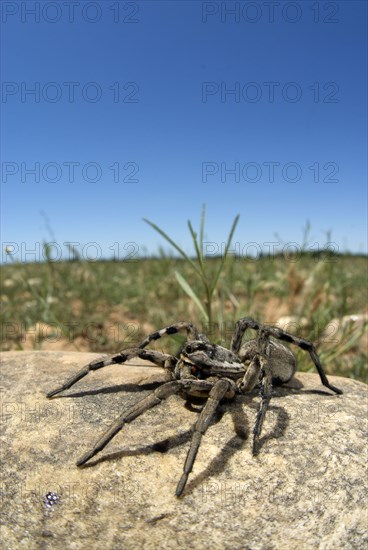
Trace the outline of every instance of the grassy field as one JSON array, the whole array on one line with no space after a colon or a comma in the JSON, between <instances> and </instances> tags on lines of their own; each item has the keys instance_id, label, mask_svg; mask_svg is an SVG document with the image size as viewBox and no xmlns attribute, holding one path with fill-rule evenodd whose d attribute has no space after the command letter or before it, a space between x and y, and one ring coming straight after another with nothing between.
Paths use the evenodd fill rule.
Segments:
<instances>
[{"instance_id":1,"label":"grassy field","mask_svg":"<svg viewBox=\"0 0 368 550\"><path fill-rule=\"evenodd\" d=\"M213 317L210 325L204 320L200 310L177 282L175 270L184 277L201 300L205 303L205 293L200 281L189 262L165 256L128 262L99 261L94 263L83 261L32 263L16 263L2 266L2 310L1 317L2 335L1 342L3 350L41 349L46 350L74 350L112 353L124 347L135 345L146 333L179 320L189 320L195 323L216 342L229 345L235 321L244 316L250 316L267 323L278 324L287 330L315 342L322 361L328 373L347 376L367 382L367 258L363 256L302 254L298 257L265 257L257 259L228 257L213 297ZM178 351L179 338L171 338L157 342L157 347L172 352ZM313 366L307 354L296 349L300 370L313 371ZM206 267L209 274L216 272L220 263L220 258L207 260ZM349 321L346 316L358 316L355 321Z\"/></svg>"}]
</instances>

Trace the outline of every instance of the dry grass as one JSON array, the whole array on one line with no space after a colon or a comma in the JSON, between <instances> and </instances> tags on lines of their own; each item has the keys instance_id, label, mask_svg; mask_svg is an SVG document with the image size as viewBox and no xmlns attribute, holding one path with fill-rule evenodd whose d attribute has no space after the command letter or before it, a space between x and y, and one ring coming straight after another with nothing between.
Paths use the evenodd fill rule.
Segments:
<instances>
[{"instance_id":1,"label":"dry grass","mask_svg":"<svg viewBox=\"0 0 368 550\"><path fill-rule=\"evenodd\" d=\"M42 349L114 352L128 345L134 345L148 332L179 320L190 320L198 325L216 341L229 344L235 321L243 316L252 316L262 321L275 324L281 318L289 317L289 330L317 343L319 352L328 372L367 381L367 339L366 335L367 293L367 258L355 256L328 256L317 259L308 253L293 261L286 261L283 257L252 259L229 257L226 263L213 299L212 327L204 326L198 309L177 283L173 272L180 271L200 298L203 289L186 262L172 258L144 259L133 262L48 262L41 264L15 264L2 266L2 349ZM297 352L301 370L314 370L303 352ZM221 259L210 259L206 267L210 275L217 272ZM179 345L178 340L172 339L159 345L174 351ZM340 321L350 315L359 316L355 321Z\"/></svg>"}]
</instances>

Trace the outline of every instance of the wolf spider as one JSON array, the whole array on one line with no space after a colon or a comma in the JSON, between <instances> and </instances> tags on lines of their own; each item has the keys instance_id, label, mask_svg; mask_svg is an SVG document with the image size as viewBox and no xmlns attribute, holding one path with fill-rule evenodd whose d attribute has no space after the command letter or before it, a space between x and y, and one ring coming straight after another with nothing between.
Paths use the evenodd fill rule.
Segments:
<instances>
[{"instance_id":1,"label":"wolf spider","mask_svg":"<svg viewBox=\"0 0 368 550\"><path fill-rule=\"evenodd\" d=\"M173 394L180 394L187 399L191 396L208 398L205 403L194 426L192 439L184 465L184 470L176 489L176 496L181 496L193 466L202 438L209 426L219 404L224 399L233 399L236 394L244 394L251 391L256 385L260 383L260 403L253 432L253 454L256 454L263 423L272 394L273 384L279 385L288 382L296 371L296 360L294 354L277 339L293 344L309 353L321 379L322 384L337 394L343 392L329 383L313 344L295 336L277 327L266 326L250 318L242 318L236 324L229 350L216 344L212 344L206 336L200 333L192 323L180 322L150 334L135 348L126 349L108 359L92 361L60 386L46 395L50 398L69 388L90 372L114 364L121 364L135 357L150 361L166 371L168 380L121 415L86 454L77 461L77 465L81 466L102 450L126 423L130 422L149 409L157 405ZM166 335L175 334L184 330L188 333L177 357L154 350L145 349L148 344ZM242 343L244 334L248 328L258 331L258 338Z\"/></svg>"}]
</instances>

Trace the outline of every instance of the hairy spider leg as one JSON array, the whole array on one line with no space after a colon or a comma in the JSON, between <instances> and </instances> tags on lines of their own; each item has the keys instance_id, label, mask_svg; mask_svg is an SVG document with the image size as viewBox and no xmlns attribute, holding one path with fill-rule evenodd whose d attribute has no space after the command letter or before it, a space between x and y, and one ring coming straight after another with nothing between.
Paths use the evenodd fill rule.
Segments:
<instances>
[{"instance_id":1,"label":"hairy spider leg","mask_svg":"<svg viewBox=\"0 0 368 550\"><path fill-rule=\"evenodd\" d=\"M149 409L157 405L170 396L178 392L181 388L180 381L171 381L159 387L146 397L137 403L127 411L120 416L95 444L92 449L83 455L76 463L79 467L82 465L103 449L109 442L122 428L125 424L130 422L142 414Z\"/></svg>"},{"instance_id":2,"label":"hairy spider leg","mask_svg":"<svg viewBox=\"0 0 368 550\"><path fill-rule=\"evenodd\" d=\"M188 477L193 467L193 465L199 449L202 437L206 432L213 417L220 402L232 386L235 390L237 388L232 380L223 378L214 383L204 407L201 412L195 425L190 447L188 451L184 467L184 472L180 479L176 489L176 496L181 496L187 482Z\"/></svg>"},{"instance_id":3,"label":"hairy spider leg","mask_svg":"<svg viewBox=\"0 0 368 550\"><path fill-rule=\"evenodd\" d=\"M203 390L211 391L213 383L195 380L182 379L168 382L159 387L146 397L142 399L121 415L112 425L100 438L95 444L91 450L86 453L75 463L80 467L84 464L104 448L119 431L123 428L124 424L131 422L146 411L162 402L164 400L182 390L187 390L194 387Z\"/></svg>"},{"instance_id":4,"label":"hairy spider leg","mask_svg":"<svg viewBox=\"0 0 368 550\"><path fill-rule=\"evenodd\" d=\"M124 350L118 354L104 360L97 360L93 361L84 367L78 372L67 380L63 385L56 389L47 393L47 397L50 398L74 385L78 381L85 376L91 371L96 370L114 364L121 364L132 358L137 357L153 362L157 366L169 368L176 365L176 360L173 356L153 351L148 351L142 352L141 350L147 346L150 342L158 339L165 335L170 335L178 333L182 330L186 330L188 336L191 340L199 338L199 334L196 328L193 324L186 322L179 322L152 333L149 335L135 348ZM164 363L169 359L169 363Z\"/></svg>"},{"instance_id":5,"label":"hairy spider leg","mask_svg":"<svg viewBox=\"0 0 368 550\"><path fill-rule=\"evenodd\" d=\"M166 335L170 335L175 334L183 330L187 330L187 338L190 340L199 340L199 334L197 328L192 323L184 322L178 322L178 323L171 325L160 330L152 333L147 336L138 346L139 348L143 348L147 346L151 341L154 341Z\"/></svg>"},{"instance_id":6,"label":"hairy spider leg","mask_svg":"<svg viewBox=\"0 0 368 550\"><path fill-rule=\"evenodd\" d=\"M236 324L231 343L231 350L235 353L239 353L242 341L245 331L249 328L259 331L263 329L266 329L269 335L275 338L295 345L308 352L316 368L321 380L322 384L337 394L343 394L342 390L330 384L324 371L315 348L312 343L303 339L297 337L277 327L265 327L260 323L250 318L241 318Z\"/></svg>"},{"instance_id":7,"label":"hairy spider leg","mask_svg":"<svg viewBox=\"0 0 368 550\"><path fill-rule=\"evenodd\" d=\"M71 377L60 387L47 393L47 397L50 398L59 393L73 386L77 382L91 371L97 370L113 364L121 364L133 358L137 357L144 360L150 361L160 367L169 369L174 367L177 361L174 356L156 351L152 350L144 350L140 348L132 348L124 350L120 353L105 360L96 360L83 367L83 368Z\"/></svg>"},{"instance_id":8,"label":"hairy spider leg","mask_svg":"<svg viewBox=\"0 0 368 550\"><path fill-rule=\"evenodd\" d=\"M272 369L270 359L270 351L269 334L266 329L260 330L258 343L259 349L260 379L260 394L261 400L258 411L255 426L253 430L254 437L253 438L253 447L252 451L254 456L258 450L259 440L262 430L264 420L272 395L272 391L273 387L272 382Z\"/></svg>"}]
</instances>

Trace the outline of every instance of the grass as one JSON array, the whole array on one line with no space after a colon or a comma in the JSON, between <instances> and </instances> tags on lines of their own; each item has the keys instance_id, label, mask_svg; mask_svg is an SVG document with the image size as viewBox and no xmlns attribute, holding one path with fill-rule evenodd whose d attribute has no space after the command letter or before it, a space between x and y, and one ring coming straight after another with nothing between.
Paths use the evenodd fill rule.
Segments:
<instances>
[{"instance_id":1,"label":"grass","mask_svg":"<svg viewBox=\"0 0 368 550\"><path fill-rule=\"evenodd\" d=\"M203 205L200 225L199 236L194 230L191 222L188 219L188 226L196 254L196 261L193 261L173 239L154 223L146 219L144 221L159 233L180 255L193 270L201 284L204 297L201 299L195 291L193 287L183 276L179 271L175 271L176 280L184 291L198 308L202 318L209 326L213 326L213 311L215 295L218 295L218 283L225 266L233 236L239 219L239 214L235 217L218 267L214 273L210 268L203 253L204 249L205 213L205 205Z\"/></svg>"},{"instance_id":2,"label":"grass","mask_svg":"<svg viewBox=\"0 0 368 550\"><path fill-rule=\"evenodd\" d=\"M367 323L346 323L339 328L335 321L349 315L367 315L367 257L361 256L320 254L318 259L310 253L303 253L297 257L262 257L258 259L228 257L225 263L222 258L203 259L206 279L216 283L211 299L211 315L210 320L177 282L174 272L179 273L198 298L204 294L203 281L187 260L164 256L128 262L103 261L92 263L77 258L71 262L17 263L1 266L2 280L1 346L3 350L41 349L95 351L107 353L114 352L128 345L134 345L148 332L180 320L190 320L200 326L214 341L229 345L235 321L244 316L251 316L268 323L276 323L280 317L293 316L293 322L287 329L316 343L322 361L328 373L346 376L368 382L367 357ZM308 356L300 350L296 350L300 370L313 372L313 366ZM177 350L179 343L177 339L171 338L156 344L172 352Z\"/></svg>"}]
</instances>

